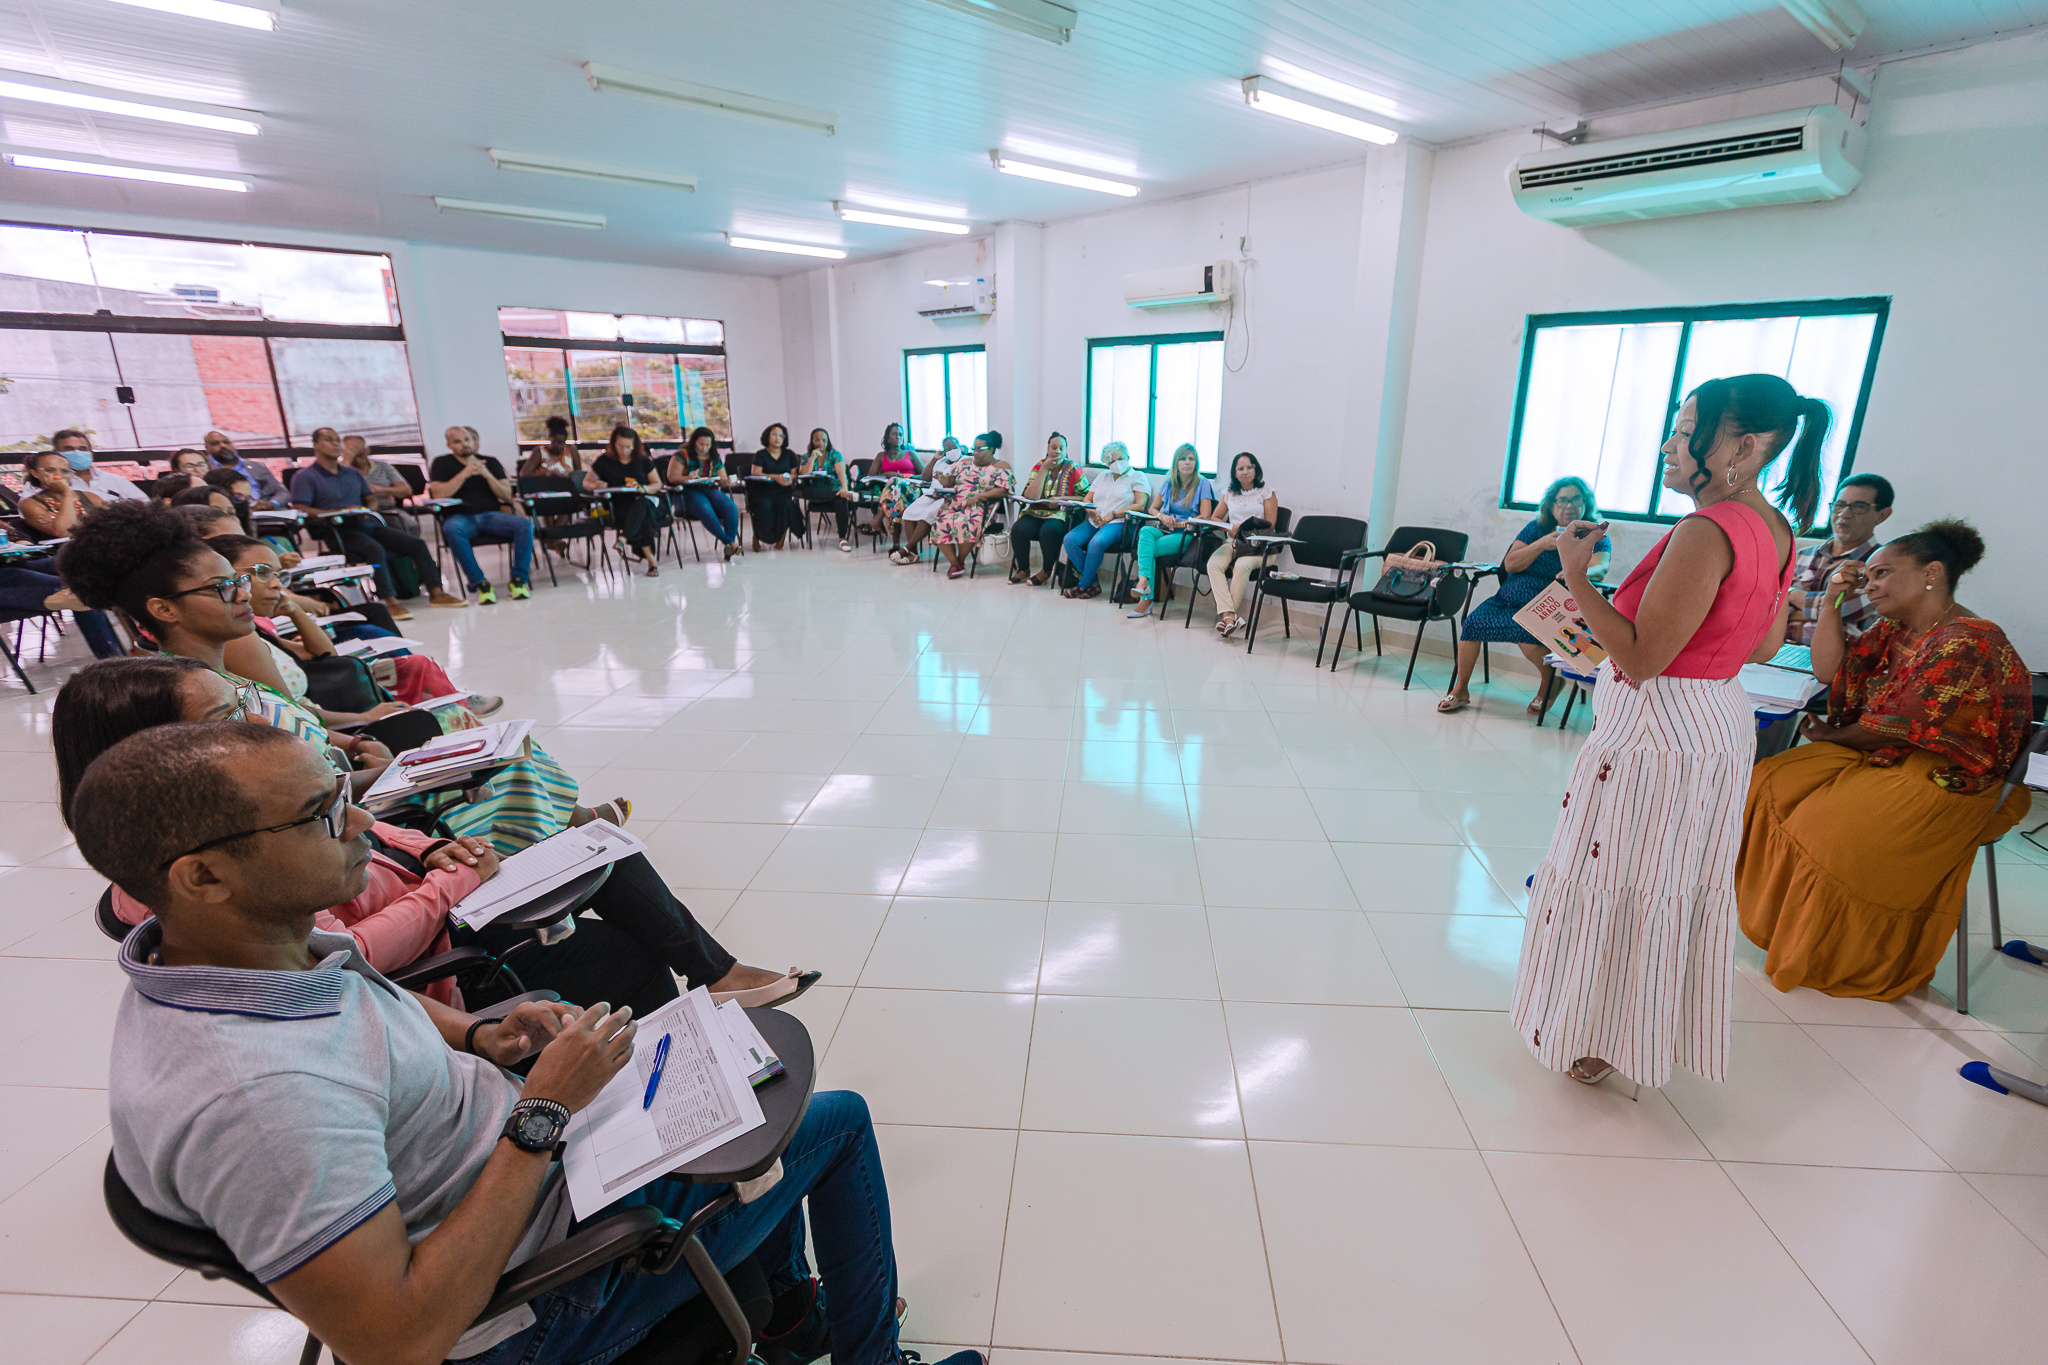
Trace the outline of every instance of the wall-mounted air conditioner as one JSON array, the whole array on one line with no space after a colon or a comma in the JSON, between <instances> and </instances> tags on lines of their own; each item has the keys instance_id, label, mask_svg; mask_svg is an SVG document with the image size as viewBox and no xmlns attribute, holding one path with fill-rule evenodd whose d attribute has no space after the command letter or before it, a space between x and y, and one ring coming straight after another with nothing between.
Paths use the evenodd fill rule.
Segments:
<instances>
[{"instance_id":1,"label":"wall-mounted air conditioner","mask_svg":"<svg viewBox=\"0 0 2048 1365\"><path fill-rule=\"evenodd\" d=\"M957 278L946 280L928 280L919 282L914 288L916 310L922 317L939 318L991 314L994 310L995 295L987 278Z\"/></svg>"},{"instance_id":2,"label":"wall-mounted air conditioner","mask_svg":"<svg viewBox=\"0 0 2048 1365\"><path fill-rule=\"evenodd\" d=\"M1569 227L1764 205L1830 200L1848 195L1861 180L1866 131L1835 106L1827 105L1662 133L1589 142L1526 155L1507 168L1508 183L1520 210L1532 216Z\"/></svg>"},{"instance_id":3,"label":"wall-mounted air conditioner","mask_svg":"<svg viewBox=\"0 0 2048 1365\"><path fill-rule=\"evenodd\" d=\"M1124 280L1124 300L1133 307L1152 308L1202 303L1207 304L1226 302L1231 296L1231 263L1225 259L1210 263L1125 275Z\"/></svg>"}]
</instances>

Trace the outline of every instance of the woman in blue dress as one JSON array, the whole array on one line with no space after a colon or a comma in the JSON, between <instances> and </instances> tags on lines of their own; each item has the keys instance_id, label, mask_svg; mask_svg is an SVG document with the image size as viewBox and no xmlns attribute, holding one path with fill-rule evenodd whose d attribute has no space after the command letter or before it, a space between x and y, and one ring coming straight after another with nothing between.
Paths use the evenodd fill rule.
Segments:
<instances>
[{"instance_id":1,"label":"woman in blue dress","mask_svg":"<svg viewBox=\"0 0 2048 1365\"><path fill-rule=\"evenodd\" d=\"M1574 520L1597 521L1599 516L1589 484L1573 475L1555 480L1544 493L1537 517L1524 526L1503 557L1505 575L1497 593L1470 612L1460 637L1455 678L1449 693L1438 703L1438 711L1448 714L1470 706L1469 682L1485 643L1515 644L1539 671L1539 690L1527 709L1537 714L1554 678L1543 662L1546 649L1513 620L1513 614L1535 598L1562 570L1556 547L1560 526L1569 526ZM1588 571L1588 578L1600 582L1608 567L1611 541L1603 536Z\"/></svg>"}]
</instances>

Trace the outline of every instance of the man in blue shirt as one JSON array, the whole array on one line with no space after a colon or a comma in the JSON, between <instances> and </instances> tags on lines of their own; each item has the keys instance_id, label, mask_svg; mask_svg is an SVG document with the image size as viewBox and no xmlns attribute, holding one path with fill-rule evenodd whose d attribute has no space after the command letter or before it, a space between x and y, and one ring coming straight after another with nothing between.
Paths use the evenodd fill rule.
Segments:
<instances>
[{"instance_id":1,"label":"man in blue shirt","mask_svg":"<svg viewBox=\"0 0 2048 1365\"><path fill-rule=\"evenodd\" d=\"M528 1001L499 1022L479 1019L394 986L364 961L353 938L316 930L315 913L363 892L372 821L316 749L273 727L218 721L157 727L128 737L92 762L70 805L86 861L155 913L125 940L119 958L128 981L117 1015L108 1094L115 1168L143 1205L160 1216L209 1230L341 1359L544 1365L614 1358L645 1336L655 1351L678 1346L663 1319L700 1289L689 1273L621 1274L614 1265L587 1273L514 1310L478 1322L503 1269L558 1245L576 1229L555 1161L564 1125L634 1058L631 1009ZM793 1361L829 1354L838 1365L898 1365L897 1274L883 1166L865 1101L852 1092L816 1093L780 1160L781 1180L704 1222L701 1242L721 1267L753 1254L769 1280ZM605 1214L643 1203L680 1222L724 1196L721 1186L660 1179L621 1195ZM804 1246L807 1223L831 1297L814 1296ZM981 1353L966 1349L933 1365L985 1365ZM533 1056L525 1080L506 1069Z\"/></svg>"},{"instance_id":2,"label":"man in blue shirt","mask_svg":"<svg viewBox=\"0 0 2048 1365\"><path fill-rule=\"evenodd\" d=\"M352 562L374 565L377 594L396 620L410 619L410 613L396 600L394 586L387 567L387 554L403 555L413 563L420 585L429 589L431 606L464 608L468 603L443 591L440 565L421 538L386 524L368 509L373 498L367 480L359 471L341 462L341 439L332 427L322 427L312 433L315 462L293 473L290 494L292 508L310 514L361 508L363 515L319 521L317 535L338 540L342 552Z\"/></svg>"}]
</instances>

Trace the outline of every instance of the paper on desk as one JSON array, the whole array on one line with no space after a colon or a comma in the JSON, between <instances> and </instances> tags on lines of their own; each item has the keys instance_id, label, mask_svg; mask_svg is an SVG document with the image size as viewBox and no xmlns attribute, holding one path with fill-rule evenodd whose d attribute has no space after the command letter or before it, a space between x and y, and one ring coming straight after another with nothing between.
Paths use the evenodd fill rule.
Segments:
<instances>
[{"instance_id":1,"label":"paper on desk","mask_svg":"<svg viewBox=\"0 0 2048 1365\"><path fill-rule=\"evenodd\" d=\"M2025 781L2025 785L2031 788L2048 790L2048 755L2037 753L2030 755Z\"/></svg>"},{"instance_id":2,"label":"paper on desk","mask_svg":"<svg viewBox=\"0 0 2048 1365\"><path fill-rule=\"evenodd\" d=\"M563 1162L573 1213L584 1220L659 1175L687 1163L766 1123L738 1054L704 987L700 986L639 1019L633 1058L568 1125ZM658 1043L665 1034L671 1038L661 1083L651 1108L641 1108Z\"/></svg>"},{"instance_id":3,"label":"paper on desk","mask_svg":"<svg viewBox=\"0 0 2048 1365\"><path fill-rule=\"evenodd\" d=\"M337 614L315 617L315 623L323 627L336 624L363 623L367 624L367 618L358 612L342 612Z\"/></svg>"},{"instance_id":4,"label":"paper on desk","mask_svg":"<svg viewBox=\"0 0 2048 1365\"><path fill-rule=\"evenodd\" d=\"M783 1064L747 1015L745 1008L735 999L729 999L717 1005L717 1014L724 1023L752 1086L757 1086L776 1075L784 1074Z\"/></svg>"},{"instance_id":5,"label":"paper on desk","mask_svg":"<svg viewBox=\"0 0 2048 1365\"><path fill-rule=\"evenodd\" d=\"M459 692L428 699L416 704L412 709L430 711L442 709L448 706L466 702L471 694Z\"/></svg>"},{"instance_id":6,"label":"paper on desk","mask_svg":"<svg viewBox=\"0 0 2048 1365\"><path fill-rule=\"evenodd\" d=\"M1762 664L1750 664L1742 667L1738 675L1738 681L1753 702L1775 709L1794 710L1804 706L1811 698L1825 690L1825 686L1809 674L1804 675L1785 669Z\"/></svg>"},{"instance_id":7,"label":"paper on desk","mask_svg":"<svg viewBox=\"0 0 2048 1365\"><path fill-rule=\"evenodd\" d=\"M600 866L645 851L645 845L634 836L601 818L577 827L562 830L502 860L497 875L484 882L451 908L450 917L473 929L482 928L503 913L527 903Z\"/></svg>"},{"instance_id":8,"label":"paper on desk","mask_svg":"<svg viewBox=\"0 0 2048 1365\"><path fill-rule=\"evenodd\" d=\"M362 656L377 657L410 651L414 642L402 637L378 637L378 638L343 641L336 644L337 653L344 656Z\"/></svg>"},{"instance_id":9,"label":"paper on desk","mask_svg":"<svg viewBox=\"0 0 2048 1365\"><path fill-rule=\"evenodd\" d=\"M317 555L302 558L299 564L290 572L301 575L322 569L341 566L346 563L344 555Z\"/></svg>"},{"instance_id":10,"label":"paper on desk","mask_svg":"<svg viewBox=\"0 0 2048 1365\"><path fill-rule=\"evenodd\" d=\"M408 765L393 761L361 799L367 807L385 806L417 791L432 788L461 773L491 766L519 754L532 725L532 721L507 721L487 724L438 739L403 756L430 759L433 754L464 747L482 738L490 746L478 752L440 762L425 761Z\"/></svg>"}]
</instances>

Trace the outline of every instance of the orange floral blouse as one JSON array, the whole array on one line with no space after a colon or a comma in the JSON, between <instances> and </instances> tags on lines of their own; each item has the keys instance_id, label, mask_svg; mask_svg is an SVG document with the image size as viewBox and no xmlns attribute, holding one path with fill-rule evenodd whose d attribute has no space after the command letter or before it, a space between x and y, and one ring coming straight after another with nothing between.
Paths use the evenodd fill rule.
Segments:
<instances>
[{"instance_id":1,"label":"orange floral blouse","mask_svg":"<svg viewBox=\"0 0 2048 1365\"><path fill-rule=\"evenodd\" d=\"M1832 685L1829 710L1838 724L1859 721L1866 731L1901 742L1875 750L1868 759L1876 767L1896 766L1916 747L1949 761L1929 776L1940 787L1959 794L1977 794L2001 783L2026 741L2032 714L2031 677L1997 624L1979 618L1958 617L1909 646L1903 625L1883 619L1853 641Z\"/></svg>"}]
</instances>

